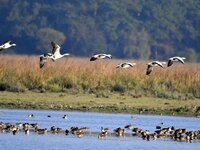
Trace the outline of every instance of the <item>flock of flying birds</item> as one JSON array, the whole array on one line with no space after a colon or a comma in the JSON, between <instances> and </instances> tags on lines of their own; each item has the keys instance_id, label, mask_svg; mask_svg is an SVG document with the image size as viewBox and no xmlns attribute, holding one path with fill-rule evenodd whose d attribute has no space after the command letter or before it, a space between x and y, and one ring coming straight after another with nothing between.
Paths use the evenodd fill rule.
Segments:
<instances>
[{"instance_id":1,"label":"flock of flying birds","mask_svg":"<svg viewBox=\"0 0 200 150\"><path fill-rule=\"evenodd\" d=\"M60 51L61 47L57 44L55 42L51 42L52 48L52 52L50 53L46 53L42 55L40 55L40 64L39 62L40 68L43 68L48 59L50 59L54 62L58 59L62 58L63 57L71 55L69 53L61 54ZM164 68L164 66L162 65L166 64L166 62L154 61L153 61L149 63L147 65L146 75L149 75L152 71L155 66L160 66L158 67ZM184 60L187 58L183 57L176 56L174 57L169 58L167 65L168 67L172 66L174 62L179 62L183 64L184 64ZM112 55L108 54L95 54L97 55L93 55L90 59L90 61L94 61L98 59L111 59L112 57ZM16 44L11 44L11 42L10 40L5 42L1 45L0 46L0 51L7 49L11 47L16 46ZM125 62L117 65L116 68L129 68L135 66L133 65L137 65L135 63Z\"/></svg>"}]
</instances>

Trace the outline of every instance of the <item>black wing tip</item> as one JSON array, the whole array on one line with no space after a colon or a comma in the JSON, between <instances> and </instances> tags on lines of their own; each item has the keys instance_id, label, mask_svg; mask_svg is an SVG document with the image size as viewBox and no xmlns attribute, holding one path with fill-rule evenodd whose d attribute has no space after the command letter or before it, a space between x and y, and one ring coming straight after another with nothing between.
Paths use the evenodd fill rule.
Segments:
<instances>
[{"instance_id":1,"label":"black wing tip","mask_svg":"<svg viewBox=\"0 0 200 150\"><path fill-rule=\"evenodd\" d=\"M90 61L94 61L98 58L93 57L92 58L91 56Z\"/></svg>"},{"instance_id":2,"label":"black wing tip","mask_svg":"<svg viewBox=\"0 0 200 150\"><path fill-rule=\"evenodd\" d=\"M7 40L3 42L3 44L8 43L12 42L10 41L12 40Z\"/></svg>"},{"instance_id":3,"label":"black wing tip","mask_svg":"<svg viewBox=\"0 0 200 150\"><path fill-rule=\"evenodd\" d=\"M172 66L173 62L170 60L169 60L167 65L168 67Z\"/></svg>"}]
</instances>

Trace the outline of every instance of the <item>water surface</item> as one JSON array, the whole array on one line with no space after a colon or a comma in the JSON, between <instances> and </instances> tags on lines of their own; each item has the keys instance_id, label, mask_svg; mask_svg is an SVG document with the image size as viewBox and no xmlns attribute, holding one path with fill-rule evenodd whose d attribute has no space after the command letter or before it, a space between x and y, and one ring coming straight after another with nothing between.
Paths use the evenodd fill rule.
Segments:
<instances>
[{"instance_id":1,"label":"water surface","mask_svg":"<svg viewBox=\"0 0 200 150\"><path fill-rule=\"evenodd\" d=\"M46 128L50 129L51 126L55 126L64 129L68 129L73 126L84 127L88 127L90 132L99 132L101 127L108 127L112 131L118 127L123 127L126 125L131 123L135 127L139 127L144 130L148 130L154 133L156 125L160 125L163 127L168 127L173 126L176 128L187 128L187 130L200 130L200 119L198 118L181 117L161 116L140 115L120 114L91 113L77 112L55 111L44 111L22 110L12 110L0 109L0 122L9 122L13 123L20 122L24 123L26 122L33 123L37 122L41 128ZM56 149L81 149L85 150L94 149L147 149L151 150L156 149L168 150L169 149L179 149L183 150L187 149L198 150L200 149L200 140L196 140L192 143L172 141L171 139L159 139L155 140L147 141L135 136L124 137L120 137L108 136L102 140L98 140L97 135L88 135L81 138L76 137L71 135L67 136L63 134L58 134L54 135L49 133L45 135L38 135L34 133L30 132L30 135L25 135L22 131L16 135L12 135L11 133L0 133L0 150L13 150L13 149L17 150L30 149L28 150L43 149L53 150ZM68 115L68 119L63 119L64 114ZM33 118L28 117L29 114L34 114ZM46 117L51 114L50 118ZM131 132L127 130L126 132Z\"/></svg>"}]
</instances>

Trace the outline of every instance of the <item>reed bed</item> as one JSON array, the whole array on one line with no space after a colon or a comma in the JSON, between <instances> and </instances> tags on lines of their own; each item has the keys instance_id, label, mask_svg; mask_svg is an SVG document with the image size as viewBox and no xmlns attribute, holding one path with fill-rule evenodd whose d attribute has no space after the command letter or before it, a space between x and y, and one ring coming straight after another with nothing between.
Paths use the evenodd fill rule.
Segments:
<instances>
[{"instance_id":1,"label":"reed bed","mask_svg":"<svg viewBox=\"0 0 200 150\"><path fill-rule=\"evenodd\" d=\"M163 69L157 66L149 76L145 74L146 72L147 62L143 61L114 59L110 60L98 60L90 63L89 58L77 58L73 57L63 58L55 62L48 60L45 67L41 69L39 67L39 57L37 56L2 55L0 57L0 90L3 91L22 92L27 90L43 92L47 91L52 92L67 92L72 94L83 93L94 94L98 97L109 97L110 92L130 95L134 97L149 96L153 96L161 98L178 99L186 100L187 99L200 98L200 64L194 63L186 63L184 65L177 63L171 67L166 67ZM116 65L125 61L134 62L138 64L135 67L126 69L116 69Z\"/></svg>"}]
</instances>

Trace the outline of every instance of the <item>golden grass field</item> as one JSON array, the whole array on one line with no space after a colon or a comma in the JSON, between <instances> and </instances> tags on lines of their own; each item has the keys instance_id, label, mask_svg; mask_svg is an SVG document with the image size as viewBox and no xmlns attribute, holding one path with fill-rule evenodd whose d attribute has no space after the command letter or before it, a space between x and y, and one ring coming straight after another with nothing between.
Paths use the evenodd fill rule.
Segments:
<instances>
[{"instance_id":1,"label":"golden grass field","mask_svg":"<svg viewBox=\"0 0 200 150\"><path fill-rule=\"evenodd\" d=\"M52 109L97 111L114 112L137 112L144 109L149 110L146 112L174 114L172 113L181 113L185 115L199 115L200 111L200 64L192 63L181 64L177 63L170 67L161 68L157 66L149 76L146 75L147 62L135 60L121 60L117 59L105 60L98 60L90 63L89 58L79 58L71 57L63 58L55 62L48 60L45 67L41 69L39 67L39 56L0 55L0 108L7 108ZM131 62L135 62L137 65L132 68L124 69L116 69L117 64L126 61Z\"/></svg>"},{"instance_id":2,"label":"golden grass field","mask_svg":"<svg viewBox=\"0 0 200 150\"><path fill-rule=\"evenodd\" d=\"M69 90L75 92L87 92L96 93L100 91L108 92L115 92L128 93L136 96L144 95L146 96L151 95L162 98L200 98L200 64L191 63L187 63L183 65L178 63L170 67L166 67L163 69L157 66L149 76L145 75L146 72L147 62L132 60L118 60L114 59L110 60L98 60L90 63L89 58L75 58L73 57L63 58L55 62L55 63L50 60L47 62L45 67L41 69L39 67L39 57L33 56L4 55L0 55L0 82L7 85L7 87L13 86L21 89L36 90L44 90L56 92L58 91ZM115 68L117 64L124 61L128 61L137 63L136 67L125 69L117 69Z\"/></svg>"}]
</instances>

